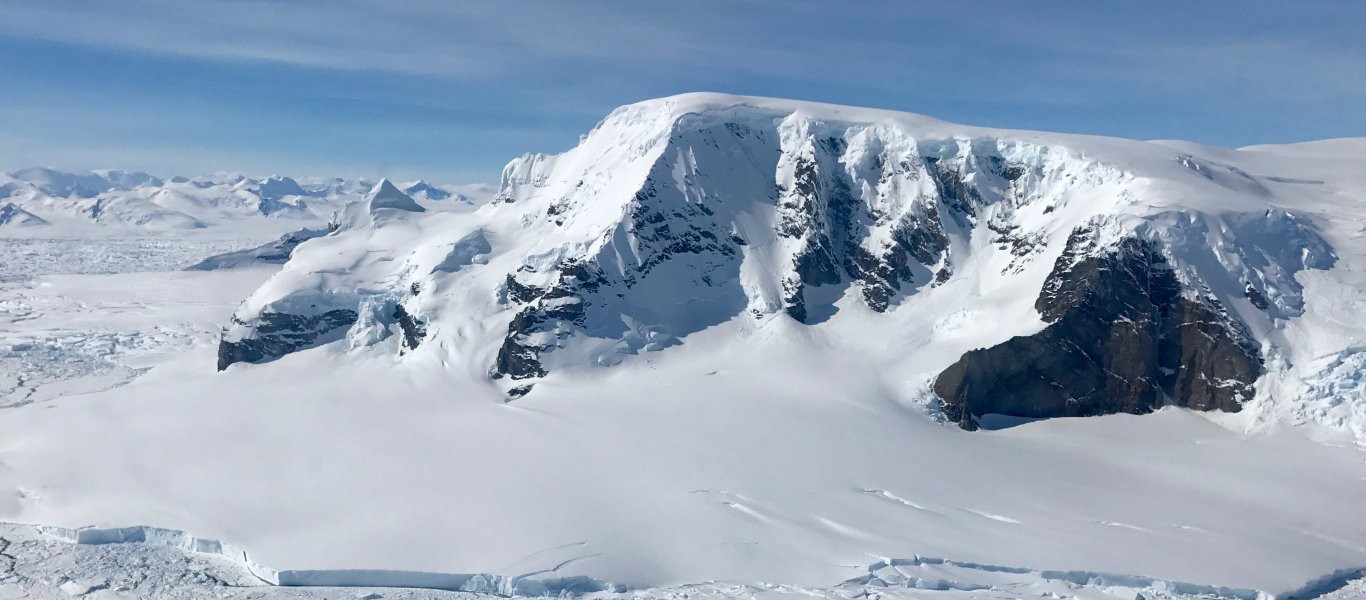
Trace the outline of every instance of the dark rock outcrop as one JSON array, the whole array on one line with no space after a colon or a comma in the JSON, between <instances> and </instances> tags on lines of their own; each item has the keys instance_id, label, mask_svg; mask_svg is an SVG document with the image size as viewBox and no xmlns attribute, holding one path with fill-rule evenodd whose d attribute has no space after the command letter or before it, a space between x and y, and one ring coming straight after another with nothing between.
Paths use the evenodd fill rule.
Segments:
<instances>
[{"instance_id":1,"label":"dark rock outcrop","mask_svg":"<svg viewBox=\"0 0 1366 600\"><path fill-rule=\"evenodd\" d=\"M1036 308L1050 325L1036 335L1017 337L990 348L970 351L939 375L933 386L946 417L966 429L976 429L975 418L988 414L1036 418L1149 412L1169 402L1199 410L1237 411L1252 394L1252 384L1262 371L1260 354L1240 325L1211 297L1190 298L1162 254L1153 243L1129 237L1112 249L1096 250L1095 232L1080 228L1073 233L1036 301Z\"/></svg>"},{"instance_id":2,"label":"dark rock outcrop","mask_svg":"<svg viewBox=\"0 0 1366 600\"><path fill-rule=\"evenodd\" d=\"M353 310L338 309L311 316L267 312L259 315L253 324L253 336L235 341L221 340L219 345L217 367L220 372L236 362L258 363L270 361L292 352L314 346L324 340L326 335L340 328L348 327L357 321L357 312Z\"/></svg>"},{"instance_id":3,"label":"dark rock outcrop","mask_svg":"<svg viewBox=\"0 0 1366 600\"><path fill-rule=\"evenodd\" d=\"M935 277L930 270L940 264L939 279L947 278L949 238L942 219L955 219L965 229L970 229L979 206L987 202L975 183L969 182L963 170L987 165L988 170L979 172L979 180L990 178L1007 188L1010 180L1003 159L993 156L946 159L879 155L874 162L878 187L890 180L914 180L926 175L935 182L935 194L923 196L897 214L890 214L882 203L868 204L851 190L865 185L851 179L846 167L845 143L836 137L812 142L811 157L801 156L793 160L793 183L778 190L779 235L801 242L793 257L793 270L783 278L784 310L799 322L808 322L807 287L851 283L857 286L867 307L884 313L907 287L929 283ZM880 244L867 244L875 228L890 225L890 239Z\"/></svg>"},{"instance_id":4,"label":"dark rock outcrop","mask_svg":"<svg viewBox=\"0 0 1366 600\"><path fill-rule=\"evenodd\" d=\"M417 348L425 338L427 334L426 324L408 312L401 303L397 303L392 317L398 324L402 333L402 347L407 350L412 350Z\"/></svg>"},{"instance_id":5,"label":"dark rock outcrop","mask_svg":"<svg viewBox=\"0 0 1366 600\"><path fill-rule=\"evenodd\" d=\"M508 300L524 305L509 323L508 332L498 353L490 376L496 379L506 375L515 380L542 377L547 374L540 361L540 353L554 347L554 342L569 336L572 328L584 325L586 304L584 296L598 290L606 280L601 272L579 263L570 263L560 267L558 283L545 290L519 283L514 276L509 274L506 285ZM549 338L551 342L537 342L536 337Z\"/></svg>"}]
</instances>

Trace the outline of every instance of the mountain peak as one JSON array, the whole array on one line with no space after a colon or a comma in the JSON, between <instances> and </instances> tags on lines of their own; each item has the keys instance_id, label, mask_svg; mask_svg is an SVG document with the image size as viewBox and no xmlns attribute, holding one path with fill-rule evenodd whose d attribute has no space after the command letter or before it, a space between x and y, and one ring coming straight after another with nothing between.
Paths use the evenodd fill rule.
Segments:
<instances>
[{"instance_id":1,"label":"mountain peak","mask_svg":"<svg viewBox=\"0 0 1366 600\"><path fill-rule=\"evenodd\" d=\"M362 200L351 203L341 208L333 218L332 225L338 227L349 229L363 228L375 225L388 218L397 216L404 213L422 213L426 210L410 197L399 189L386 178L380 180Z\"/></svg>"},{"instance_id":2,"label":"mountain peak","mask_svg":"<svg viewBox=\"0 0 1366 600\"><path fill-rule=\"evenodd\" d=\"M5 203L0 206L0 226L30 227L48 225L47 221L36 215L23 209L14 203Z\"/></svg>"},{"instance_id":3,"label":"mountain peak","mask_svg":"<svg viewBox=\"0 0 1366 600\"><path fill-rule=\"evenodd\" d=\"M367 196L368 210L372 212L377 209L392 209L416 212L425 212L424 208L419 205L409 196L399 189L389 179L385 178L379 181Z\"/></svg>"},{"instance_id":4,"label":"mountain peak","mask_svg":"<svg viewBox=\"0 0 1366 600\"><path fill-rule=\"evenodd\" d=\"M451 197L451 193L422 179L419 179L402 187L403 191L410 196L420 196L427 200L445 200Z\"/></svg>"}]
</instances>

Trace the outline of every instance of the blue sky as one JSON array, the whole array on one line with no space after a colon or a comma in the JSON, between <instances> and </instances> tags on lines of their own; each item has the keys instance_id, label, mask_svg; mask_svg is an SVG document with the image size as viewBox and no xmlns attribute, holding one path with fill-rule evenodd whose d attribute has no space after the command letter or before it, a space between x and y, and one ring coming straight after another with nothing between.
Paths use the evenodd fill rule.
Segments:
<instances>
[{"instance_id":1,"label":"blue sky","mask_svg":"<svg viewBox=\"0 0 1366 600\"><path fill-rule=\"evenodd\" d=\"M1225 147L1366 134L1366 1L1333 1L857 2L755 1L625 2L475 2L319 0L3 0L0 17L0 171L36 165L73 169L112 167L191 175L223 170L268 174L422 177L448 183L495 180L505 161L526 151L564 151L613 107L641 99L698 90L797 98L910 111L969 124L1151 138L1182 138Z\"/></svg>"}]
</instances>

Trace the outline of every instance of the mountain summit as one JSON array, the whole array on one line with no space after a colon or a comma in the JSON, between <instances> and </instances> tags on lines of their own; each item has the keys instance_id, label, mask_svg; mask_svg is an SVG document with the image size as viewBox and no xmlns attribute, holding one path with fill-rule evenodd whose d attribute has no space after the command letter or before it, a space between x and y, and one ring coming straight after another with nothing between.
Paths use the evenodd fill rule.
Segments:
<instances>
[{"instance_id":1,"label":"mountain summit","mask_svg":"<svg viewBox=\"0 0 1366 600\"><path fill-rule=\"evenodd\" d=\"M391 182L387 178L380 180L367 196L366 201L371 212L380 209L392 209L416 212L424 212L423 208L415 202L408 195L401 191Z\"/></svg>"}]
</instances>

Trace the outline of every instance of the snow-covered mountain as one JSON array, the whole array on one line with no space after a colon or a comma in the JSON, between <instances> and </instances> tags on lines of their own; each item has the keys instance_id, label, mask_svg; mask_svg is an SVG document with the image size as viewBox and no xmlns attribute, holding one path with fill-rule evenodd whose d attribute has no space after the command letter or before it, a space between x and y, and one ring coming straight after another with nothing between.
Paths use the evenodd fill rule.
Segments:
<instances>
[{"instance_id":1,"label":"snow-covered mountain","mask_svg":"<svg viewBox=\"0 0 1366 600\"><path fill-rule=\"evenodd\" d=\"M113 566L155 559L196 571L210 558L231 560L240 578L288 585L419 586L507 595L581 595L595 598L886 597L1270 598L1311 596L1364 573L1362 451L1366 446L1366 176L1362 138L1241 149L970 127L903 113L748 97L692 93L618 108L568 152L512 160L492 201L457 206L417 184L334 182L351 200L312 223L260 215L298 230L260 247L224 246L191 270L39 276L0 289L2 384L12 389L0 417L0 520L44 525L34 531L0 524L11 572L37 578L67 567L46 557L46 543L143 541L171 546L160 551L102 548L100 574L65 572L67 592L123 585ZM15 251L40 260L63 246L41 242ZM187 549L222 555L184 559Z\"/></svg>"},{"instance_id":2,"label":"snow-covered mountain","mask_svg":"<svg viewBox=\"0 0 1366 600\"><path fill-rule=\"evenodd\" d=\"M44 226L48 224L47 221L21 208L13 203L6 203L0 206L0 227L13 228L23 228Z\"/></svg>"},{"instance_id":3,"label":"snow-covered mountain","mask_svg":"<svg viewBox=\"0 0 1366 600\"><path fill-rule=\"evenodd\" d=\"M562 368L608 368L629 355L665 350L708 328L727 323L744 332L795 323L834 348L923 378L916 384L947 418L969 429L995 417L1029 418L1148 412L1167 404L1235 413L1259 396L1272 404L1321 348L1297 348L1295 334L1307 309L1302 277L1334 269L1339 255L1315 222L1310 193L1325 185L1275 175L1296 166L1264 160L1265 151L1232 152L1116 139L976 129L903 113L706 94L680 96L622 107L607 118L574 149L558 156L527 155L508 164L495 202L470 215L429 216L392 186L349 208L337 232L303 245L285 269L243 304L222 338L219 369L241 361L258 362L345 337L350 349L379 345L394 353L430 352L504 384L510 395L526 394L534 382Z\"/></svg>"},{"instance_id":4,"label":"snow-covered mountain","mask_svg":"<svg viewBox=\"0 0 1366 600\"><path fill-rule=\"evenodd\" d=\"M306 224L325 221L347 203L360 199L375 183L364 179L267 177L255 178L227 172L193 179L178 177L164 179L140 172L113 170L73 173L43 168L32 168L0 174L0 201L39 220L25 219L30 226L50 224L57 226L31 232L36 235L53 235L109 232L177 235L191 230L240 225L245 222L275 219L286 229L290 220ZM426 201L471 205L486 201L492 192L482 185L436 186L420 180L404 185L404 189Z\"/></svg>"}]
</instances>

